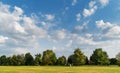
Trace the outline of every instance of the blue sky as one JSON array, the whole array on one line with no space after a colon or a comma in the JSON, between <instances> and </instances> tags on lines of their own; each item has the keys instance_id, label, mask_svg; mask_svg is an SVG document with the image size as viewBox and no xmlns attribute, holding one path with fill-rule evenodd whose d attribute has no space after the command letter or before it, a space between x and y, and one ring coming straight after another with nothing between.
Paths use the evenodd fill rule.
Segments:
<instances>
[{"instance_id":1,"label":"blue sky","mask_svg":"<svg viewBox=\"0 0 120 73\"><path fill-rule=\"evenodd\" d=\"M8 55L19 54L29 52L31 52L33 55L37 53L41 53L47 49L51 49L55 52L58 57L64 55L68 57L69 55L73 53L74 49L79 48L84 52L84 54L88 56L88 57L92 54L93 50L97 48L101 48L108 53L109 57L115 57L118 52L120 52L120 45L119 47L120 41L120 2L119 0L113 1L115 0L28 0L30 1L22 0L17 1L15 0L0 0L0 46L1 52L0 50L0 55Z\"/></svg>"}]
</instances>

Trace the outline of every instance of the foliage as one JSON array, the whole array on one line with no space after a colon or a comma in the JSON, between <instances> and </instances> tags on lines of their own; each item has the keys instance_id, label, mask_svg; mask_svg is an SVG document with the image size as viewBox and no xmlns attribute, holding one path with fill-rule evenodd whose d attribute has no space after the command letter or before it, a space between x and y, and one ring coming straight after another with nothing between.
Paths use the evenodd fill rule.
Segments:
<instances>
[{"instance_id":1,"label":"foliage","mask_svg":"<svg viewBox=\"0 0 120 73\"><path fill-rule=\"evenodd\" d=\"M108 60L110 61L110 65L117 65L117 59L116 58L112 58Z\"/></svg>"},{"instance_id":2,"label":"foliage","mask_svg":"<svg viewBox=\"0 0 120 73\"><path fill-rule=\"evenodd\" d=\"M117 62L117 63L120 67L120 54L119 52L116 56Z\"/></svg>"},{"instance_id":3,"label":"foliage","mask_svg":"<svg viewBox=\"0 0 120 73\"><path fill-rule=\"evenodd\" d=\"M35 57L35 65L41 65L42 61L42 57L41 54L36 54Z\"/></svg>"},{"instance_id":4,"label":"foliage","mask_svg":"<svg viewBox=\"0 0 120 73\"><path fill-rule=\"evenodd\" d=\"M86 62L86 58L84 54L83 54L79 48L75 50L73 55L70 55L68 58L68 64L77 65L84 65Z\"/></svg>"},{"instance_id":5,"label":"foliage","mask_svg":"<svg viewBox=\"0 0 120 73\"><path fill-rule=\"evenodd\" d=\"M91 63L95 65L109 65L110 64L107 53L104 51L103 52L101 48L99 48L95 50L90 58Z\"/></svg>"},{"instance_id":6,"label":"foliage","mask_svg":"<svg viewBox=\"0 0 120 73\"><path fill-rule=\"evenodd\" d=\"M57 65L65 65L66 63L66 57L64 56L60 57L59 57L57 61Z\"/></svg>"},{"instance_id":7,"label":"foliage","mask_svg":"<svg viewBox=\"0 0 120 73\"><path fill-rule=\"evenodd\" d=\"M7 59L5 55L4 55L0 57L0 65L7 65Z\"/></svg>"},{"instance_id":8,"label":"foliage","mask_svg":"<svg viewBox=\"0 0 120 73\"><path fill-rule=\"evenodd\" d=\"M55 65L55 64L57 60L55 53L51 50L47 50L43 52L42 63L44 65Z\"/></svg>"},{"instance_id":9,"label":"foliage","mask_svg":"<svg viewBox=\"0 0 120 73\"><path fill-rule=\"evenodd\" d=\"M26 53L25 56L25 65L34 65L34 61L33 57L30 53Z\"/></svg>"}]
</instances>

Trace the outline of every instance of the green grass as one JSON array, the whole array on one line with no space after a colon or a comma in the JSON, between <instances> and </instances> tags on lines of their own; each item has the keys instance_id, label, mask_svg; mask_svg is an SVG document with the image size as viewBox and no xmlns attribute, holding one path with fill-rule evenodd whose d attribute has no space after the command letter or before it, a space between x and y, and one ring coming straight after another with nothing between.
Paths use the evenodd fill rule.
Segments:
<instances>
[{"instance_id":1,"label":"green grass","mask_svg":"<svg viewBox=\"0 0 120 73\"><path fill-rule=\"evenodd\" d=\"M0 73L120 73L120 67L116 66L80 66L74 67L73 65L72 67L64 66L66 67L62 66L0 66Z\"/></svg>"}]
</instances>

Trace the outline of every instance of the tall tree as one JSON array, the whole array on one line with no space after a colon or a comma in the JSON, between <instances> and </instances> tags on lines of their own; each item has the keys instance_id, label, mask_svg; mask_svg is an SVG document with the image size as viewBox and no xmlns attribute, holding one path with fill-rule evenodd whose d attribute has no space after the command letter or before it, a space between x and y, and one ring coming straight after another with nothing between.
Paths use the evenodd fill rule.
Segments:
<instances>
[{"instance_id":1,"label":"tall tree","mask_svg":"<svg viewBox=\"0 0 120 73\"><path fill-rule=\"evenodd\" d=\"M106 52L104 50L103 52L101 48L99 48L94 51L93 52L92 56L90 58L91 63L95 65L109 65L110 64L108 56Z\"/></svg>"},{"instance_id":2,"label":"tall tree","mask_svg":"<svg viewBox=\"0 0 120 73\"><path fill-rule=\"evenodd\" d=\"M34 65L34 59L32 55L30 53L26 53L25 56L25 65Z\"/></svg>"},{"instance_id":3,"label":"tall tree","mask_svg":"<svg viewBox=\"0 0 120 73\"><path fill-rule=\"evenodd\" d=\"M43 52L43 54L42 61L43 65L54 65L56 63L57 59L55 53L51 50L47 50Z\"/></svg>"},{"instance_id":4,"label":"tall tree","mask_svg":"<svg viewBox=\"0 0 120 73\"><path fill-rule=\"evenodd\" d=\"M42 57L41 54L36 54L35 57L35 65L41 65L42 61Z\"/></svg>"},{"instance_id":5,"label":"tall tree","mask_svg":"<svg viewBox=\"0 0 120 73\"><path fill-rule=\"evenodd\" d=\"M64 56L60 57L59 57L57 61L57 65L65 65L66 63L66 57Z\"/></svg>"},{"instance_id":6,"label":"tall tree","mask_svg":"<svg viewBox=\"0 0 120 73\"><path fill-rule=\"evenodd\" d=\"M70 55L68 58L68 62L69 64L78 65L82 65L86 63L86 58L82 51L78 48L78 49L75 50L73 55Z\"/></svg>"},{"instance_id":7,"label":"tall tree","mask_svg":"<svg viewBox=\"0 0 120 73\"><path fill-rule=\"evenodd\" d=\"M116 56L117 62L117 63L120 67L120 54L119 52Z\"/></svg>"}]
</instances>

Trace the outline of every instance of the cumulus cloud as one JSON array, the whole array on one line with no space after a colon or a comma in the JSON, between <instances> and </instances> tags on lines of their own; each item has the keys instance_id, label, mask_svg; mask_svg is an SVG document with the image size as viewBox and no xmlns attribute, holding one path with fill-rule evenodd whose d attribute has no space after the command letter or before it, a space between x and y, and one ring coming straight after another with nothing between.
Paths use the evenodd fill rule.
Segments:
<instances>
[{"instance_id":1,"label":"cumulus cloud","mask_svg":"<svg viewBox=\"0 0 120 73\"><path fill-rule=\"evenodd\" d=\"M90 1L89 5L89 9L86 9L86 7L83 11L83 16L86 17L93 15L98 8L96 4L96 1Z\"/></svg>"},{"instance_id":2,"label":"cumulus cloud","mask_svg":"<svg viewBox=\"0 0 120 73\"><path fill-rule=\"evenodd\" d=\"M114 26L114 24L109 23L111 22L106 22L106 23L102 20L98 20L100 21L96 21L96 24L97 28L101 28L102 30L110 28Z\"/></svg>"},{"instance_id":3,"label":"cumulus cloud","mask_svg":"<svg viewBox=\"0 0 120 73\"><path fill-rule=\"evenodd\" d=\"M99 0L99 2L100 2L102 6L106 6L109 2L109 0Z\"/></svg>"},{"instance_id":4,"label":"cumulus cloud","mask_svg":"<svg viewBox=\"0 0 120 73\"><path fill-rule=\"evenodd\" d=\"M20 8L16 6L14 7L9 6L11 5L5 5L7 4L0 3L0 32L1 34L0 39L0 43L5 43L3 44L7 47L5 48L15 48L13 49L14 51L16 47L16 49L18 48L22 50L24 50L24 48L39 48L39 44L38 40L42 38L46 38L47 36L47 31L41 27L39 27L37 26L32 18L25 15L23 10ZM53 18L48 16L48 19L52 19ZM13 8L13 10L10 9Z\"/></svg>"},{"instance_id":5,"label":"cumulus cloud","mask_svg":"<svg viewBox=\"0 0 120 73\"><path fill-rule=\"evenodd\" d=\"M89 8L84 8L83 12L83 16L86 17L88 17L92 15L100 8L98 4L96 3L99 2L102 6L106 6L109 2L109 0L99 0L97 1L93 0L89 2Z\"/></svg>"},{"instance_id":6,"label":"cumulus cloud","mask_svg":"<svg viewBox=\"0 0 120 73\"><path fill-rule=\"evenodd\" d=\"M98 20L100 21L96 21L96 24L97 28L98 28L102 30L107 30L104 34L105 37L110 38L120 38L120 26L116 24L113 24L109 22L105 22L102 20Z\"/></svg>"},{"instance_id":7,"label":"cumulus cloud","mask_svg":"<svg viewBox=\"0 0 120 73\"><path fill-rule=\"evenodd\" d=\"M86 9L86 7L83 11L83 16L86 17L93 15L98 8L96 4L95 6L96 2L95 1L91 1L89 4L89 9Z\"/></svg>"},{"instance_id":8,"label":"cumulus cloud","mask_svg":"<svg viewBox=\"0 0 120 73\"><path fill-rule=\"evenodd\" d=\"M77 15L76 13L76 21L80 21L81 15L79 12Z\"/></svg>"}]
</instances>

